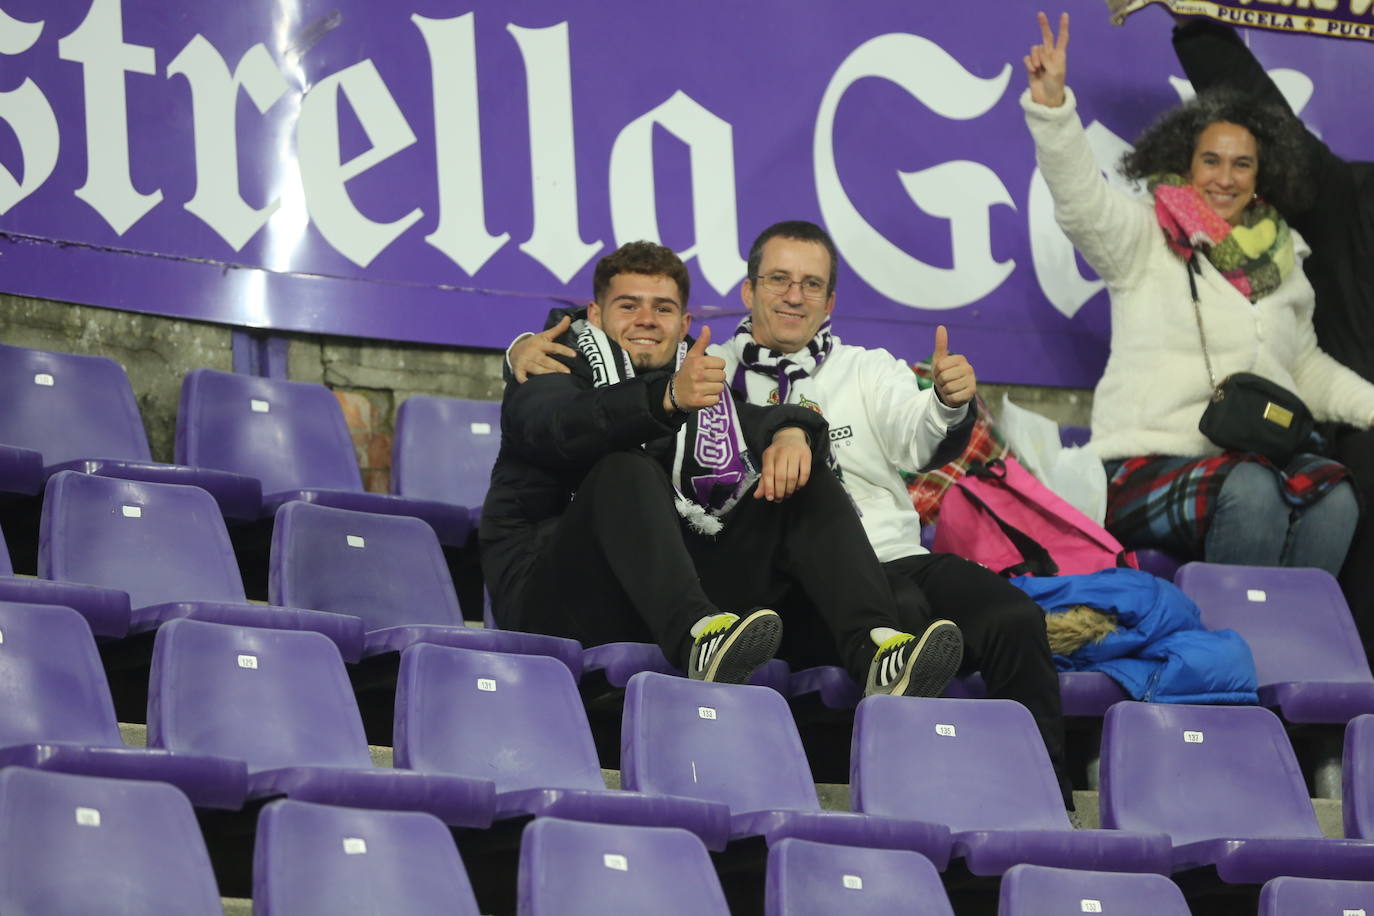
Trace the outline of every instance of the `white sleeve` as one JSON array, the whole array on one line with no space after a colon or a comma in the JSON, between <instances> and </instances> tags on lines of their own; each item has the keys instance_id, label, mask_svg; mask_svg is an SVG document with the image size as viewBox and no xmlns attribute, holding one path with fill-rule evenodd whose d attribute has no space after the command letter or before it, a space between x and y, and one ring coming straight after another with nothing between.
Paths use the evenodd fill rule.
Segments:
<instances>
[{"instance_id":1,"label":"white sleeve","mask_svg":"<svg viewBox=\"0 0 1374 916\"><path fill-rule=\"evenodd\" d=\"M866 352L861 361L855 390L861 393L866 413L888 463L902 470L914 473L929 463L951 427L959 423L967 414L969 405L952 408L946 406L938 399L933 388L922 389L911 367L885 350L875 349Z\"/></svg>"},{"instance_id":2,"label":"white sleeve","mask_svg":"<svg viewBox=\"0 0 1374 916\"><path fill-rule=\"evenodd\" d=\"M1057 223L1103 280L1110 284L1122 280L1146 263L1150 248L1149 234L1160 231L1149 208L1109 184L1096 162L1076 108L1076 97L1067 86L1065 102L1056 109L1033 102L1027 89L1020 100L1036 147L1037 163L1054 200Z\"/></svg>"}]
</instances>

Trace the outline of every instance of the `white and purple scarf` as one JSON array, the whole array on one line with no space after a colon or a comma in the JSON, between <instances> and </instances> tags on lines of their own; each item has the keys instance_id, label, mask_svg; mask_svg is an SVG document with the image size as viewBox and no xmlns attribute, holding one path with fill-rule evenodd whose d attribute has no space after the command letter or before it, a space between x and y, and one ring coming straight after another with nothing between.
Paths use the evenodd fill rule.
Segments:
<instances>
[{"instance_id":1,"label":"white and purple scarf","mask_svg":"<svg viewBox=\"0 0 1374 916\"><path fill-rule=\"evenodd\" d=\"M753 337L752 318L746 316L737 328L733 338L740 343L741 358L731 385L736 392L747 397L746 372L753 371L775 378L778 385L778 404L786 404L790 387L793 382L812 376L821 366L833 347L830 319L823 322L805 348L789 355L760 345Z\"/></svg>"},{"instance_id":2,"label":"white and purple scarf","mask_svg":"<svg viewBox=\"0 0 1374 916\"><path fill-rule=\"evenodd\" d=\"M723 529L723 519L759 477L758 463L749 452L732 398L727 390L714 406L689 413L687 421L677 430L671 475L676 509L690 527L702 534L717 534ZM629 356L599 328L580 318L573 322L571 328L577 348L592 368L595 387L605 387L634 377L636 373ZM680 365L690 345L684 340L678 348L673 368Z\"/></svg>"}]
</instances>

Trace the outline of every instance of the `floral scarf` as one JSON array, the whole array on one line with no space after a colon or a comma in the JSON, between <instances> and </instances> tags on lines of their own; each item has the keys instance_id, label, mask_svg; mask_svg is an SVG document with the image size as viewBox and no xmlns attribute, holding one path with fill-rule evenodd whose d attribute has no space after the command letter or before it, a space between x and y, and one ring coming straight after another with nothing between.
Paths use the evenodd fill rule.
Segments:
<instances>
[{"instance_id":1,"label":"floral scarf","mask_svg":"<svg viewBox=\"0 0 1374 916\"><path fill-rule=\"evenodd\" d=\"M1253 303L1276 290L1295 265L1292 237L1288 225L1273 206L1257 198L1242 212L1242 225L1232 227L1180 175L1167 174L1152 177L1148 186L1154 196L1156 217L1171 249L1185 261L1190 261L1199 250L1225 278Z\"/></svg>"}]
</instances>

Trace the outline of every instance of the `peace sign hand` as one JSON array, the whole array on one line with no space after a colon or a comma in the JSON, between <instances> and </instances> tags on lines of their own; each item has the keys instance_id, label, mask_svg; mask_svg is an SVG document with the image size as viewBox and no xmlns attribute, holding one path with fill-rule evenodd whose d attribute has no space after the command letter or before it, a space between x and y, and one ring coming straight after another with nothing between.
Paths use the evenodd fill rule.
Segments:
<instances>
[{"instance_id":1,"label":"peace sign hand","mask_svg":"<svg viewBox=\"0 0 1374 916\"><path fill-rule=\"evenodd\" d=\"M1036 17L1042 33L1042 43L1031 47L1028 55L1024 58L1032 100L1048 107L1060 107L1065 101L1067 50L1069 35L1069 13L1061 13L1057 39L1051 29L1045 12L1039 12Z\"/></svg>"}]
</instances>

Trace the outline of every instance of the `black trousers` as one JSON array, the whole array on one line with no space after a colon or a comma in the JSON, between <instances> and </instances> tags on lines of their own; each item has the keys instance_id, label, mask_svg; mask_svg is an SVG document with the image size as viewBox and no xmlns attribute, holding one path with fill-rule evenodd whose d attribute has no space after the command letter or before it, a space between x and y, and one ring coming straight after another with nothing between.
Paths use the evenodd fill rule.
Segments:
<instances>
[{"instance_id":1,"label":"black trousers","mask_svg":"<svg viewBox=\"0 0 1374 916\"><path fill-rule=\"evenodd\" d=\"M1374 506L1374 430L1340 426L1326 429L1331 446L1331 456L1350 470L1362 510L1361 520L1357 527L1339 577L1339 581L1368 656L1374 660L1374 526L1368 510Z\"/></svg>"},{"instance_id":2,"label":"black trousers","mask_svg":"<svg viewBox=\"0 0 1374 916\"><path fill-rule=\"evenodd\" d=\"M934 618L950 619L961 628L965 645L963 671L982 671L989 697L1015 700L1028 708L1038 727L1066 799L1072 799L1065 757L1065 737L1058 678L1049 650L1044 611L1026 594L987 568L952 554L929 554L898 559L882 564L895 595L904 625L900 629L919 634Z\"/></svg>"},{"instance_id":3,"label":"black trousers","mask_svg":"<svg viewBox=\"0 0 1374 916\"><path fill-rule=\"evenodd\" d=\"M528 568L522 595L508 605L502 626L575 638L589 646L624 640L656 642L672 663L685 666L691 643L690 627L701 618L725 610L741 612L760 605L775 608L784 618L784 643L780 656L798 666L814 659L835 659L862 683L875 650L868 630L878 627L903 628L891 589L843 486L829 473L820 473L782 504L754 499L750 491L728 515L721 533L711 537L689 530L674 509L670 481L658 463L641 452L627 451L607 455L586 476L565 513L550 525Z\"/></svg>"}]
</instances>

